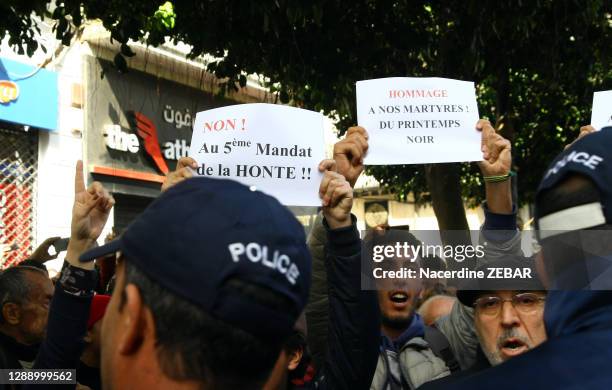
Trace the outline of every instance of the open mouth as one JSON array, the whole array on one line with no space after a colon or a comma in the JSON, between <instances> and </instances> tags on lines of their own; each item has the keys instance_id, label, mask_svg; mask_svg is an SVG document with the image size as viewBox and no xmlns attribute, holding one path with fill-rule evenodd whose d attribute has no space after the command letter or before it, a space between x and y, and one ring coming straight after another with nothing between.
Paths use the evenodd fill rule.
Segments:
<instances>
[{"instance_id":1,"label":"open mouth","mask_svg":"<svg viewBox=\"0 0 612 390\"><path fill-rule=\"evenodd\" d=\"M402 291L395 291L397 292L392 292L390 295L390 300L395 303L405 303L407 302L409 297L407 293Z\"/></svg>"},{"instance_id":2,"label":"open mouth","mask_svg":"<svg viewBox=\"0 0 612 390\"><path fill-rule=\"evenodd\" d=\"M508 357L515 356L524 352L528 350L527 344L520 340L515 338L511 338L505 340L501 345L501 352Z\"/></svg>"}]
</instances>

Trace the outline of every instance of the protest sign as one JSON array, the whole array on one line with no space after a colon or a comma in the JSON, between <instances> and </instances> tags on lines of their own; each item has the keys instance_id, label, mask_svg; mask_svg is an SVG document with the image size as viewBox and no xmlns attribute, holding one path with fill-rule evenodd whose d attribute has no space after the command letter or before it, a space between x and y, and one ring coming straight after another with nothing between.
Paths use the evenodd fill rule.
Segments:
<instances>
[{"instance_id":1,"label":"protest sign","mask_svg":"<svg viewBox=\"0 0 612 390\"><path fill-rule=\"evenodd\" d=\"M591 121L591 125L597 130L599 130L604 127L612 126L612 89L607 91L603 91L595 92L593 97L593 101Z\"/></svg>"},{"instance_id":2,"label":"protest sign","mask_svg":"<svg viewBox=\"0 0 612 390\"><path fill-rule=\"evenodd\" d=\"M475 126L479 118L474 86L472 82L438 78L385 78L359 81L356 86L358 124L369 132L369 149L364 161L369 165L435 163L469 161L481 160L480 135Z\"/></svg>"},{"instance_id":3,"label":"protest sign","mask_svg":"<svg viewBox=\"0 0 612 390\"><path fill-rule=\"evenodd\" d=\"M320 206L318 191L322 176L318 171L318 164L324 157L323 115L319 113L286 106L259 103L227 106L197 113L194 125L190 151L190 156L198 162L197 175L233 179L274 196L284 205L305 206Z\"/></svg>"}]
</instances>

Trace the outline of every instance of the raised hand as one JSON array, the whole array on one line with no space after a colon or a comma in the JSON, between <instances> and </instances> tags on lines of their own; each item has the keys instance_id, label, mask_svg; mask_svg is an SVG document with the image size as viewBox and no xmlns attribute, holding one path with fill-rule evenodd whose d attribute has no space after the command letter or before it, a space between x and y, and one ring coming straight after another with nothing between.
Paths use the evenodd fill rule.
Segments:
<instances>
[{"instance_id":1,"label":"raised hand","mask_svg":"<svg viewBox=\"0 0 612 390\"><path fill-rule=\"evenodd\" d=\"M481 147L483 154L483 161L478 163L482 173L485 178L485 185L487 206L490 212L500 214L509 214L513 213L511 182L509 174L511 170L512 159L510 142L495 132L495 130L487 120L479 120L476 126L477 129L482 131L481 143ZM496 182L487 181L486 177L494 177L495 175L499 178Z\"/></svg>"},{"instance_id":2,"label":"raised hand","mask_svg":"<svg viewBox=\"0 0 612 390\"><path fill-rule=\"evenodd\" d=\"M178 160L177 165L174 171L170 172L166 177L162 185L161 190L163 192L182 181L193 176L192 171L188 168L197 169L197 162L193 158L189 157L183 157Z\"/></svg>"},{"instance_id":3,"label":"raised hand","mask_svg":"<svg viewBox=\"0 0 612 390\"><path fill-rule=\"evenodd\" d=\"M86 188L84 182L82 161L79 160L76 165L75 180L75 198L72 211L71 234L66 259L71 263L77 263L78 256L84 251L91 247L100 235L107 221L115 200L99 182L92 183L90 187ZM93 267L93 262L86 267Z\"/></svg>"},{"instance_id":4,"label":"raised hand","mask_svg":"<svg viewBox=\"0 0 612 390\"><path fill-rule=\"evenodd\" d=\"M319 165L319 170L324 173L319 190L319 195L322 200L322 213L330 228L334 229L349 226L351 225L351 210L353 202L353 192L351 186L344 176L336 171L337 165L334 160L323 160Z\"/></svg>"},{"instance_id":5,"label":"raised hand","mask_svg":"<svg viewBox=\"0 0 612 390\"><path fill-rule=\"evenodd\" d=\"M54 255L49 254L49 249L56 241L61 239L61 237L51 237L44 240L32 253L28 258L38 262L43 263L47 261L52 260L58 257L59 253L55 253Z\"/></svg>"},{"instance_id":6,"label":"raised hand","mask_svg":"<svg viewBox=\"0 0 612 390\"><path fill-rule=\"evenodd\" d=\"M565 146L564 150L565 149L569 148L570 146L580 139L588 135L589 134L596 132L596 130L593 126L589 125L585 125L587 126L583 126L580 128L580 132L577 138L569 144Z\"/></svg>"},{"instance_id":7,"label":"raised hand","mask_svg":"<svg viewBox=\"0 0 612 390\"><path fill-rule=\"evenodd\" d=\"M363 159L368 149L368 135L366 131L363 127L356 126L349 128L344 139L336 143L333 150L333 158L337 165L337 172L344 176L353 188L359 176L364 169Z\"/></svg>"},{"instance_id":8,"label":"raised hand","mask_svg":"<svg viewBox=\"0 0 612 390\"><path fill-rule=\"evenodd\" d=\"M512 162L511 149L511 145L508 140L497 134L489 121L481 119L477 122L476 129L482 131L481 142L481 150L483 154L483 161L478 163L484 177L491 176L507 175L510 171Z\"/></svg>"}]
</instances>

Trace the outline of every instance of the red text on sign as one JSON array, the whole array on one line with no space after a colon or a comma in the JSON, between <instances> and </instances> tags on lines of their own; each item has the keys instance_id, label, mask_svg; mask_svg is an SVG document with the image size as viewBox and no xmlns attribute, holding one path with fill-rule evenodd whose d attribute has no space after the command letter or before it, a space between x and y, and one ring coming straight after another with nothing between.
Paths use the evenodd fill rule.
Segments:
<instances>
[{"instance_id":1,"label":"red text on sign","mask_svg":"<svg viewBox=\"0 0 612 390\"><path fill-rule=\"evenodd\" d=\"M204 130L211 132L215 131L217 132L227 130L242 130L242 131L246 130L245 123L246 125L246 120L243 118L238 120L236 119L227 119L211 121L204 123Z\"/></svg>"},{"instance_id":2,"label":"red text on sign","mask_svg":"<svg viewBox=\"0 0 612 390\"><path fill-rule=\"evenodd\" d=\"M420 89L416 89L414 90L390 90L388 96L390 98L420 98L443 97L448 97L448 90L442 90L434 89L430 90Z\"/></svg>"}]
</instances>

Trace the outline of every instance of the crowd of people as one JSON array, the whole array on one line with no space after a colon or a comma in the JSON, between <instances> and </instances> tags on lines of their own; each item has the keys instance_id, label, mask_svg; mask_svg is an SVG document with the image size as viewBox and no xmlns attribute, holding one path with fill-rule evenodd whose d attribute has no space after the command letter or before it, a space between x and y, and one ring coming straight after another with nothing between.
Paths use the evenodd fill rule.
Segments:
<instances>
[{"instance_id":1,"label":"crowd of people","mask_svg":"<svg viewBox=\"0 0 612 390\"><path fill-rule=\"evenodd\" d=\"M417 240L408 230L389 236L373 230L361 238L352 211L354 186L363 169L369 141L366 129L353 126L334 147L333 158L319 163L321 211L308 238L297 219L274 198L231 180L194 177L195 160L184 156L162 184L162 194L122 233L107 237L103 246L96 245L115 202L111 194L97 181L86 188L81 161L76 164L71 230L63 269L52 281L43 263L51 258L47 249L58 237L47 240L26 260L0 272L0 369L76 369L76 383L62 387L86 389L364 389L390 390L427 389L612 389L612 374L606 365L612 356L612 279L608 272L612 259L612 241L608 235L612 219L612 127L595 132L591 126L583 127L577 140L560 153L542 179L535 202L535 218L541 249L531 260L523 255L511 185L512 147L487 120L480 120L475 127L481 132L483 160L478 163L485 184L484 221L478 241L486 248L476 267L526 268L537 277L497 281L470 279L456 286L441 280L382 279L374 289L363 288L362 279L368 244ZM16 389L42 385L5 383L0 386Z\"/></svg>"}]
</instances>

